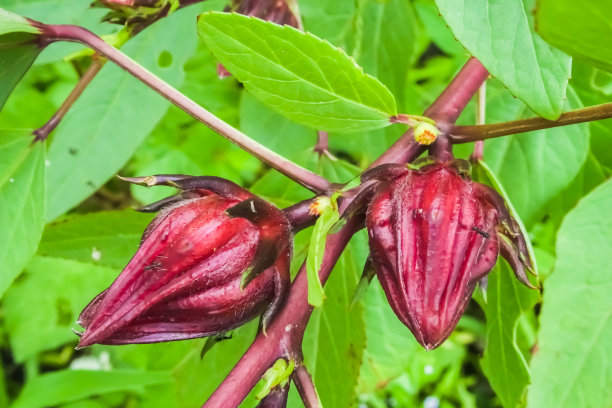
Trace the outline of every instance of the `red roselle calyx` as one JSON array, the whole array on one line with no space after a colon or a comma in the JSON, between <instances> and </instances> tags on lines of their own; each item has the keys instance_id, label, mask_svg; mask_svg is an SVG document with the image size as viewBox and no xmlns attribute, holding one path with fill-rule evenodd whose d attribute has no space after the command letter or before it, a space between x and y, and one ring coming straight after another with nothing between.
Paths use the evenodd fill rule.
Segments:
<instances>
[{"instance_id":1,"label":"red roselle calyx","mask_svg":"<svg viewBox=\"0 0 612 408\"><path fill-rule=\"evenodd\" d=\"M227 7L226 11L234 10L236 12L243 15L255 17L281 25L288 25L297 28L300 26L298 20L286 0L234 0L231 8ZM217 66L217 73L220 79L231 76L231 73L225 69L223 65L219 63Z\"/></svg>"},{"instance_id":2,"label":"red roselle calyx","mask_svg":"<svg viewBox=\"0 0 612 408\"><path fill-rule=\"evenodd\" d=\"M517 277L524 284L532 287L524 270L532 270L525 240L516 222L510 214L501 196L491 188L471 180L459 170L460 161L427 165L418 170L411 170L399 165L384 165L365 174L363 179L372 178L381 180L369 207L366 219L373 265L391 306L398 317L411 331L421 345L428 349L435 349L450 335L467 306L477 282L488 274L495 264L500 251L512 266Z\"/></svg>"},{"instance_id":3,"label":"red roselle calyx","mask_svg":"<svg viewBox=\"0 0 612 408\"><path fill-rule=\"evenodd\" d=\"M85 329L79 343L80 348L96 343L109 344L146 343L185 339L214 335L233 329L263 313L263 329L283 302L290 280L289 271L292 239L291 226L282 211L229 181L213 177L196 177L169 175L126 179L131 182L152 185L171 185L181 189L182 193L145 207L144 211L161 211L145 231L139 249L120 275L109 288L93 299L80 315L79 322Z\"/></svg>"}]
</instances>

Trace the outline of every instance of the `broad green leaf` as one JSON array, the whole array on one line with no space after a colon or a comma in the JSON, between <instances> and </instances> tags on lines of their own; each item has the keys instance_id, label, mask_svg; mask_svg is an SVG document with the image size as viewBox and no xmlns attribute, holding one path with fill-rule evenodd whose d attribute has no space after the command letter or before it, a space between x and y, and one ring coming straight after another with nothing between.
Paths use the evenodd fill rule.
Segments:
<instances>
[{"instance_id":1,"label":"broad green leaf","mask_svg":"<svg viewBox=\"0 0 612 408\"><path fill-rule=\"evenodd\" d=\"M41 142L31 146L32 136L26 131L1 131L0 136L0 209L0 221L3 231L0 235L0 298L13 280L22 270L35 252L43 230L45 213L45 146Z\"/></svg>"},{"instance_id":2,"label":"broad green leaf","mask_svg":"<svg viewBox=\"0 0 612 408\"><path fill-rule=\"evenodd\" d=\"M94 192L122 167L145 137L150 133L169 106L168 102L119 68L108 62L77 101L53 134L53 138L48 154L49 209L48 220L52 220L73 207ZM195 50L197 40L193 35L191 24L196 10L186 8L163 19L134 38L122 49L130 56L174 86L180 85L184 77L183 65Z\"/></svg>"},{"instance_id":3,"label":"broad green leaf","mask_svg":"<svg viewBox=\"0 0 612 408\"><path fill-rule=\"evenodd\" d=\"M0 76L3 80L0 84L0 111L16 85L31 65L36 58L41 49L36 44L25 44L6 48L0 47Z\"/></svg>"},{"instance_id":4,"label":"broad green leaf","mask_svg":"<svg viewBox=\"0 0 612 408\"><path fill-rule=\"evenodd\" d=\"M362 393L374 391L378 389L384 389L388 382L402 374L413 363L421 356L420 351L421 347L407 327L400 321L391 308L384 292L378 280L374 278L363 297L364 317L366 328L366 347L364 351L363 362L360 373L358 390ZM436 350L429 354L437 354Z\"/></svg>"},{"instance_id":5,"label":"broad green leaf","mask_svg":"<svg viewBox=\"0 0 612 408\"><path fill-rule=\"evenodd\" d=\"M484 306L487 323L486 346L481 363L482 368L496 394L505 408L514 408L524 401L525 390L530 381L530 375L528 365L529 358L521 348L517 340L520 320L525 318L525 314L530 312L540 297L538 291L523 286L515 277L511 269L506 263L502 262L488 275L487 294L487 302Z\"/></svg>"},{"instance_id":6,"label":"broad green leaf","mask_svg":"<svg viewBox=\"0 0 612 408\"><path fill-rule=\"evenodd\" d=\"M77 343L78 337L72 332L72 328L78 328L76 321L81 311L96 295L108 287L119 273L119 269L66 259L35 256L26 268L24 276L7 291L3 304L5 316L5 322L16 361L21 362L41 351L52 349L69 342Z\"/></svg>"},{"instance_id":7,"label":"broad green leaf","mask_svg":"<svg viewBox=\"0 0 612 408\"><path fill-rule=\"evenodd\" d=\"M535 0L476 0L459 2L452 0L436 0L437 6L456 37L471 54L478 58L494 77L498 79L516 96L521 99L537 114L548 119L555 119L561 114L571 67L571 58L548 44L534 33L532 12Z\"/></svg>"},{"instance_id":8,"label":"broad green leaf","mask_svg":"<svg viewBox=\"0 0 612 408\"><path fill-rule=\"evenodd\" d=\"M77 261L117 268L123 268L136 251L143 232L152 218L152 214L145 214L130 209L122 211L113 211L71 215L48 225L45 230L38 251L38 255L70 259Z\"/></svg>"},{"instance_id":9,"label":"broad green leaf","mask_svg":"<svg viewBox=\"0 0 612 408\"><path fill-rule=\"evenodd\" d=\"M82 370L67 370L58 372L44 374L27 382L21 393L10 408L43 408L77 400L88 397L102 394L129 390L142 393L145 386L165 384L172 381L171 373L162 371L158 372L129 370L94 371Z\"/></svg>"},{"instance_id":10,"label":"broad green leaf","mask_svg":"<svg viewBox=\"0 0 612 408\"><path fill-rule=\"evenodd\" d=\"M26 268L23 278L18 281L8 290L3 304L6 324L15 359L21 362L40 351L52 349L68 342L76 342L77 338L71 331L82 309L114 280L136 251L143 231L151 218L151 214L141 214L131 210L94 213L83 215L72 215L47 226L39 247L38 254ZM36 326L37 336L30 335Z\"/></svg>"},{"instance_id":11,"label":"broad green leaf","mask_svg":"<svg viewBox=\"0 0 612 408\"><path fill-rule=\"evenodd\" d=\"M572 65L572 86L576 91L586 107L606 103L612 101L612 73L601 70L581 60L575 60ZM591 137L591 151L602 165L607 168L608 174L612 168L612 150L608 147L612 145L612 119L589 122Z\"/></svg>"},{"instance_id":12,"label":"broad green leaf","mask_svg":"<svg viewBox=\"0 0 612 408\"><path fill-rule=\"evenodd\" d=\"M439 401L441 407L454 406L448 401L457 399L462 407L475 407L475 398L466 390L474 381L474 376L465 372L464 368L467 360L466 344L474 341L473 332L480 333L480 323L468 316L463 317L451 337L437 349L428 351L418 344L410 331L397 317L391 308L381 286L377 280L373 280L363 299L365 327L366 331L366 346L360 371L357 391L360 402L373 407L386 407L391 395L398 407L415 407L428 406L423 400L423 393Z\"/></svg>"},{"instance_id":13,"label":"broad green leaf","mask_svg":"<svg viewBox=\"0 0 612 408\"><path fill-rule=\"evenodd\" d=\"M583 59L612 73L612 22L609 18L609 13L612 8L612 0L585 0L578 2L570 0L536 0L538 6L534 9L535 15L535 26L538 33L548 42L574 57Z\"/></svg>"},{"instance_id":14,"label":"broad green leaf","mask_svg":"<svg viewBox=\"0 0 612 408\"><path fill-rule=\"evenodd\" d=\"M578 173L586 159L589 147L589 129L587 124L579 124L493 139L486 141L484 159L500 180L527 229L541 216L547 202L568 186ZM487 100L487 121L493 123L517 119L528 115L525 106L505 92L489 86L491 98ZM581 108L581 104L574 92L570 91L566 110Z\"/></svg>"},{"instance_id":15,"label":"broad green leaf","mask_svg":"<svg viewBox=\"0 0 612 408\"><path fill-rule=\"evenodd\" d=\"M363 324L363 308L359 303L348 309L367 254L367 244L364 232L356 234L342 255L325 286L328 296L322 307L315 309L309 322L304 340L305 363L313 377L322 405L327 408L345 408L351 406L355 399L354 391L362 359L363 348L365 347L365 334Z\"/></svg>"},{"instance_id":16,"label":"broad green leaf","mask_svg":"<svg viewBox=\"0 0 612 408\"><path fill-rule=\"evenodd\" d=\"M265 106L249 93L245 92L242 96L240 103L240 127L243 132L283 156L303 166L312 166L313 149L316 143L317 134L315 130L291 121ZM287 142L290 137L292 142Z\"/></svg>"},{"instance_id":17,"label":"broad green leaf","mask_svg":"<svg viewBox=\"0 0 612 408\"><path fill-rule=\"evenodd\" d=\"M356 29L354 25L357 9L357 2L349 1L307 0L301 0L299 3L299 8L305 30L312 33L317 36L330 42L336 46L346 50L348 52L353 46L350 36L352 31Z\"/></svg>"},{"instance_id":18,"label":"broad green leaf","mask_svg":"<svg viewBox=\"0 0 612 408\"><path fill-rule=\"evenodd\" d=\"M601 165L597 160L592 152L590 152L580 172L570 185L549 203L550 213L555 218L546 220L548 222L552 222L557 223L557 228L560 226L561 222L567 213L575 207L579 200L590 192L599 185L607 180L607 176ZM554 251L554 247L550 249Z\"/></svg>"},{"instance_id":19,"label":"broad green leaf","mask_svg":"<svg viewBox=\"0 0 612 408\"><path fill-rule=\"evenodd\" d=\"M175 342L143 345L113 346L98 347L109 352L114 360L119 361L137 369L149 371L171 371L173 376L173 382L160 386L148 387L142 398L142 406L149 408L188 407L194 407L202 405L227 375L252 342L257 330L257 321L255 320L230 333L231 339L224 340L217 343L207 352L203 359L199 357L206 338Z\"/></svg>"},{"instance_id":20,"label":"broad green leaf","mask_svg":"<svg viewBox=\"0 0 612 408\"><path fill-rule=\"evenodd\" d=\"M414 61L417 42L418 24L411 2L400 0L379 1L375 0L358 1L358 12L356 19L362 24L355 34L354 47L350 53L355 60L362 66L365 72L379 79L394 95L399 107L403 106L404 94L407 74Z\"/></svg>"},{"instance_id":21,"label":"broad green leaf","mask_svg":"<svg viewBox=\"0 0 612 408\"><path fill-rule=\"evenodd\" d=\"M246 89L264 103L295 121L320 130L335 131L357 131L384 127L389 124L389 117L397 114L394 98L387 88L374 78L364 74L351 58L331 44L312 35L301 32L289 26L281 26L237 14L208 13L200 16L198 24L200 35L211 50L237 79L244 83Z\"/></svg>"},{"instance_id":22,"label":"broad green leaf","mask_svg":"<svg viewBox=\"0 0 612 408\"><path fill-rule=\"evenodd\" d=\"M556 250L557 260L554 272L545 282L543 304L538 335L538 349L531 363L532 383L528 391L528 408L551 406L560 408L579 407L604 407L612 405L612 389L606 385L612 383L612 367L608 363L612 358L612 352L609 346L612 339L611 311L612 307L610 269L610 254L612 250L612 181L608 180L581 200L574 210L566 216L558 233Z\"/></svg>"},{"instance_id":23,"label":"broad green leaf","mask_svg":"<svg viewBox=\"0 0 612 408\"><path fill-rule=\"evenodd\" d=\"M33 42L37 35L40 34L39 30L31 25L25 18L0 8L0 77L2 80L0 83L0 111L6 100L16 85L34 61L41 50L41 47Z\"/></svg>"}]
</instances>

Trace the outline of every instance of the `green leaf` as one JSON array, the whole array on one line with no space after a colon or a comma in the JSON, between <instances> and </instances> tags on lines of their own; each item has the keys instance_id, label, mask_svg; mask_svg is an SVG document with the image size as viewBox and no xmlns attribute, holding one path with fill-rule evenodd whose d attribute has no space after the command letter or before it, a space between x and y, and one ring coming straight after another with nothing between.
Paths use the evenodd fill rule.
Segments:
<instances>
[{"instance_id":1,"label":"green leaf","mask_svg":"<svg viewBox=\"0 0 612 408\"><path fill-rule=\"evenodd\" d=\"M136 251L143 232L152 218L152 214L145 214L130 209L122 211L114 211L72 215L48 225L45 230L38 251L38 255L71 259L78 261L118 268L123 268Z\"/></svg>"},{"instance_id":2,"label":"green leaf","mask_svg":"<svg viewBox=\"0 0 612 408\"><path fill-rule=\"evenodd\" d=\"M6 325L11 345L16 361L22 362L41 351L53 349L69 342L76 344L78 337L70 330L77 327L76 322L81 311L96 295L108 287L119 273L118 269L66 259L35 256L26 269L22 279L16 282L7 292L3 303Z\"/></svg>"},{"instance_id":3,"label":"green leaf","mask_svg":"<svg viewBox=\"0 0 612 408\"><path fill-rule=\"evenodd\" d=\"M415 9L420 20L425 30L433 42L446 53L452 55L464 55L465 51L461 44L456 40L445 21L440 14L434 2L430 0L417 0L414 4Z\"/></svg>"},{"instance_id":4,"label":"green leaf","mask_svg":"<svg viewBox=\"0 0 612 408\"><path fill-rule=\"evenodd\" d=\"M200 354L206 339L196 339L184 341L142 345L112 346L99 346L111 354L111 361L118 361L141 370L152 371L171 371L174 378L172 383L161 386L148 387L142 398L142 406L147 408L190 407L200 406L208 398L230 371L252 342L257 332L257 320L231 332L231 339L220 341L201 359Z\"/></svg>"},{"instance_id":5,"label":"green leaf","mask_svg":"<svg viewBox=\"0 0 612 408\"><path fill-rule=\"evenodd\" d=\"M537 114L551 120L556 118L561 114L571 67L571 58L548 44L533 32L532 12L534 0L522 0L500 1L478 0L459 2L452 0L436 0L437 6L456 37L471 54L478 58L494 77L498 79L516 96L521 99Z\"/></svg>"},{"instance_id":6,"label":"green leaf","mask_svg":"<svg viewBox=\"0 0 612 408\"><path fill-rule=\"evenodd\" d=\"M525 390L530 381L530 375L528 367L528 357L517 341L520 320L531 311L539 299L539 292L528 288L518 282L509 266L503 261L488 275L487 294L487 302L484 306L486 317L486 346L481 363L482 368L491 386L501 401L505 408L516 408L524 398Z\"/></svg>"},{"instance_id":7,"label":"green leaf","mask_svg":"<svg viewBox=\"0 0 612 408\"><path fill-rule=\"evenodd\" d=\"M279 26L275 24L237 14L209 13L200 16L198 24L199 33L210 49L231 72L262 102L295 121L320 130L335 131L353 131L380 128L389 125L389 117L397 114L395 100L389 90L376 79L365 74L345 53L311 34L301 32L289 26Z\"/></svg>"},{"instance_id":8,"label":"green leaf","mask_svg":"<svg viewBox=\"0 0 612 408\"><path fill-rule=\"evenodd\" d=\"M587 157L589 146L589 129L587 124L580 124L503 137L486 141L484 156L486 162L497 176L508 194L517 212L528 229L542 213L547 202L568 186L578 173ZM514 99L506 92L499 90L495 91L494 86L489 86L491 97L487 102L487 120L493 123L517 119L528 115L524 105ZM582 106L575 93L571 91L568 96L567 110L576 109Z\"/></svg>"},{"instance_id":9,"label":"green leaf","mask_svg":"<svg viewBox=\"0 0 612 408\"><path fill-rule=\"evenodd\" d=\"M386 1L368 0L356 2L360 5L355 19L362 24L355 33L355 45L351 52L352 57L363 67L365 72L377 78L388 87L398 102L398 106L402 106L408 70L414 62L417 41L418 23L411 3L403 0L390 0Z\"/></svg>"},{"instance_id":10,"label":"green leaf","mask_svg":"<svg viewBox=\"0 0 612 408\"><path fill-rule=\"evenodd\" d=\"M41 47L33 42L37 34L40 34L39 30L33 26L23 17L0 8L0 77L2 80L0 83L0 110L16 85L31 65L41 51Z\"/></svg>"},{"instance_id":11,"label":"green leaf","mask_svg":"<svg viewBox=\"0 0 612 408\"><path fill-rule=\"evenodd\" d=\"M400 321L391 308L384 292L378 280L374 278L363 297L364 315L366 327L366 347L364 351L363 362L360 372L358 388L360 392L371 392L385 387L388 382L402 374L411 364L416 362L422 348L417 342L407 327ZM438 353L434 351L428 354Z\"/></svg>"},{"instance_id":12,"label":"green leaf","mask_svg":"<svg viewBox=\"0 0 612 408\"><path fill-rule=\"evenodd\" d=\"M83 308L99 293L107 288L136 251L143 231L151 218L151 214L141 214L131 210L95 213L83 215L72 215L47 226L40 244L38 254L26 268L23 277L8 290L3 305L6 325L15 359L21 362L41 351L52 349L69 342L76 342L77 338L71 330ZM36 327L36 336L30 335Z\"/></svg>"},{"instance_id":13,"label":"green leaf","mask_svg":"<svg viewBox=\"0 0 612 408\"><path fill-rule=\"evenodd\" d=\"M361 232L354 236L338 262L325 286L328 296L322 307L315 309L308 325L304 340L305 363L313 377L322 405L327 408L345 408L351 406L355 398L354 391L365 345L365 334L363 324L363 309L360 303L348 310L367 254L367 242L365 233Z\"/></svg>"},{"instance_id":14,"label":"green leaf","mask_svg":"<svg viewBox=\"0 0 612 408\"><path fill-rule=\"evenodd\" d=\"M0 136L0 209L0 221L3 231L0 235L0 292L0 298L14 279L19 274L36 251L43 230L45 213L45 145L39 142L30 147L32 138L29 132L17 131L1 131Z\"/></svg>"},{"instance_id":15,"label":"green leaf","mask_svg":"<svg viewBox=\"0 0 612 408\"><path fill-rule=\"evenodd\" d=\"M612 72L612 22L608 17L609 12L612 8L612 0L589 0L578 2L567 0L537 0L537 6L535 10L535 26L538 33L548 42L574 57L583 59L602 69Z\"/></svg>"},{"instance_id":16,"label":"green leaf","mask_svg":"<svg viewBox=\"0 0 612 408\"><path fill-rule=\"evenodd\" d=\"M114 65L109 62L85 90L55 131L48 154L49 209L48 220L52 220L76 205L94 192L120 169L132 155L138 146L163 116L169 105L167 101ZM197 42L193 35L191 28L195 10L187 8L159 21L126 44L123 51L174 86L180 85L184 77L183 65L194 52ZM160 56L170 54L172 63L161 63Z\"/></svg>"},{"instance_id":17,"label":"green leaf","mask_svg":"<svg viewBox=\"0 0 612 408\"><path fill-rule=\"evenodd\" d=\"M612 99L612 73L601 70L581 60L574 60L572 66L572 86L576 91L586 107L610 102ZM612 170L612 150L608 147L612 145L612 119L607 119L589 122L589 126L591 135L591 150L599 162L605 167Z\"/></svg>"},{"instance_id":18,"label":"green leaf","mask_svg":"<svg viewBox=\"0 0 612 408\"><path fill-rule=\"evenodd\" d=\"M557 260L554 272L544 283L544 299L538 335L538 350L532 361L532 384L528 391L528 407L554 406L559 408L580 407L603 407L612 405L612 389L604 385L612 382L612 366L608 363L612 358L612 351L609 346L612 341L612 306L610 270L610 254L612 250L612 181L608 180L589 194L566 216L558 234L556 248Z\"/></svg>"},{"instance_id":19,"label":"green leaf","mask_svg":"<svg viewBox=\"0 0 612 408\"><path fill-rule=\"evenodd\" d=\"M245 92L240 101L240 128L244 133L285 157L303 166L312 165L312 159L314 155L314 147L317 139L317 131L291 121L265 106L249 93ZM288 137L292 138L291 142L287 143Z\"/></svg>"},{"instance_id":20,"label":"green leaf","mask_svg":"<svg viewBox=\"0 0 612 408\"><path fill-rule=\"evenodd\" d=\"M11 408L40 408L54 406L92 396L120 391L131 390L137 392L142 392L144 386L164 384L172 381L172 374L168 372L147 372L131 370L93 371L81 370L67 370L58 372L45 374L28 381L19 396L11 406Z\"/></svg>"},{"instance_id":21,"label":"green leaf","mask_svg":"<svg viewBox=\"0 0 612 408\"><path fill-rule=\"evenodd\" d=\"M29 68L41 50L37 45L31 44L24 45L7 48L0 47L0 76L3 80L0 84L0 111L16 85Z\"/></svg>"},{"instance_id":22,"label":"green leaf","mask_svg":"<svg viewBox=\"0 0 612 408\"><path fill-rule=\"evenodd\" d=\"M352 47L349 37L354 27L355 16L358 2L346 1L308 0L301 0L299 4L300 13L302 17L304 27L306 31L330 42L334 45L349 51Z\"/></svg>"},{"instance_id":23,"label":"green leaf","mask_svg":"<svg viewBox=\"0 0 612 408\"><path fill-rule=\"evenodd\" d=\"M32 25L30 23L26 18L1 8L0 9L0 45L4 45L11 41L15 40L14 34L19 33L27 33L36 35L40 34L40 30Z\"/></svg>"}]
</instances>

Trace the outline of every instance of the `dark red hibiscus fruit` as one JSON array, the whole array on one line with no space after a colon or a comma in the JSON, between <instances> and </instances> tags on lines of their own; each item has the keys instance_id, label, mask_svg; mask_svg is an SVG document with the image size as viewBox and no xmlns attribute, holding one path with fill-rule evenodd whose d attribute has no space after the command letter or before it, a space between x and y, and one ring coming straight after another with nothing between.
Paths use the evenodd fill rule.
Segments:
<instances>
[{"instance_id":1,"label":"dark red hibiscus fruit","mask_svg":"<svg viewBox=\"0 0 612 408\"><path fill-rule=\"evenodd\" d=\"M457 169L458 161L444 163L436 163L414 170L398 165L385 165L363 176L381 180L369 207L366 219L373 265L391 306L398 317L411 331L421 345L428 349L435 349L451 334L465 310L478 281L487 275L495 264L500 251L513 267L516 275L525 284L531 286L524 270L532 268L525 240L516 222L509 213L501 196L491 188L471 180Z\"/></svg>"},{"instance_id":2,"label":"dark red hibiscus fruit","mask_svg":"<svg viewBox=\"0 0 612 408\"><path fill-rule=\"evenodd\" d=\"M290 282L289 269L292 236L290 224L280 210L229 181L213 177L165 176L127 179L132 182L153 185L171 185L181 189L182 193L143 208L147 211L162 210L146 229L138 251L110 287L95 298L81 313L79 322L85 329L78 346L83 347L96 343L110 344L147 343L185 339L214 335L233 329L262 314L264 327L283 302Z\"/></svg>"}]
</instances>

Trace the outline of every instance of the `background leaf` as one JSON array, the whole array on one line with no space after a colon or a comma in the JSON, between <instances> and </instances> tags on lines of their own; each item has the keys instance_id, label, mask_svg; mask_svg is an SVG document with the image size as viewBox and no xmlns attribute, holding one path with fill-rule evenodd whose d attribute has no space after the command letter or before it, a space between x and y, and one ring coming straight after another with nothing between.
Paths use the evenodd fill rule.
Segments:
<instances>
[{"instance_id":1,"label":"background leaf","mask_svg":"<svg viewBox=\"0 0 612 408\"><path fill-rule=\"evenodd\" d=\"M609 11L612 7L612 0L589 0L578 2L567 0L537 0L537 6L534 11L536 28L537 32L548 42L572 56L586 60L598 67L612 72L612 44L609 40L612 36L612 23L608 17Z\"/></svg>"},{"instance_id":2,"label":"background leaf","mask_svg":"<svg viewBox=\"0 0 612 408\"><path fill-rule=\"evenodd\" d=\"M327 297L322 307L315 309L308 325L304 339L305 363L313 377L322 404L327 408L343 408L352 405L355 399L354 390L357 381L365 340L365 334L363 326L363 308L358 304L348 310L367 254L364 250L366 243L364 232L353 237L349 246L344 252L325 286Z\"/></svg>"},{"instance_id":3,"label":"background leaf","mask_svg":"<svg viewBox=\"0 0 612 408\"><path fill-rule=\"evenodd\" d=\"M23 38L32 38L23 35L25 34L32 34L36 35L41 33L38 29L30 24L27 19L17 14L8 11L0 7L0 44L5 45L12 42L21 42Z\"/></svg>"},{"instance_id":4,"label":"background leaf","mask_svg":"<svg viewBox=\"0 0 612 408\"><path fill-rule=\"evenodd\" d=\"M230 72L234 74L259 100L295 121L320 130L335 131L365 130L387 126L389 117L397 113L394 99L390 92L376 79L364 74L345 53L312 35L303 33L289 26L281 26L236 14L211 13L201 15L198 24L200 34L208 46Z\"/></svg>"},{"instance_id":5,"label":"background leaf","mask_svg":"<svg viewBox=\"0 0 612 408\"><path fill-rule=\"evenodd\" d=\"M30 147L32 137L28 131L1 131L0 136L0 209L0 223L4 231L0 235L0 297L2 296L15 277L19 274L36 251L43 230L45 213L45 147L43 143L37 143Z\"/></svg>"},{"instance_id":6,"label":"background leaf","mask_svg":"<svg viewBox=\"0 0 612 408\"><path fill-rule=\"evenodd\" d=\"M18 398L10 407L15 408L41 408L77 400L84 397L130 389L143 391L143 387L149 385L170 382L172 378L168 372L147 372L127 370L99 371L69 370L56 373L45 374L30 381Z\"/></svg>"},{"instance_id":7,"label":"background leaf","mask_svg":"<svg viewBox=\"0 0 612 408\"><path fill-rule=\"evenodd\" d=\"M586 158L589 147L589 129L587 124L576 125L527 133L489 140L485 144L485 160L501 181L515 208L527 228L535 222L538 216L542 215L546 203L570 184L581 168ZM487 121L493 123L529 116L525 106L500 89L496 90L490 86L487 108ZM582 106L575 93L570 92L566 110L576 109Z\"/></svg>"},{"instance_id":8,"label":"background leaf","mask_svg":"<svg viewBox=\"0 0 612 408\"><path fill-rule=\"evenodd\" d=\"M83 215L73 215L50 224L46 228L38 250L38 255L71 259L77 261L103 265L115 268L122 268L135 252L143 232L147 225L153 219L153 214L145 214L129 209L122 211L99 212Z\"/></svg>"},{"instance_id":9,"label":"background leaf","mask_svg":"<svg viewBox=\"0 0 612 408\"><path fill-rule=\"evenodd\" d=\"M0 83L0 110L17 83L22 77L31 65L38 55L41 49L34 41L39 30L31 25L25 18L0 8L0 76L3 80Z\"/></svg>"},{"instance_id":10,"label":"background leaf","mask_svg":"<svg viewBox=\"0 0 612 408\"><path fill-rule=\"evenodd\" d=\"M504 262L498 262L496 268L488 275L487 292L487 302L483 306L486 316L486 347L481 362L482 368L492 387L501 401L504 407L513 408L524 404L524 396L526 388L530 381L530 373L528 367L529 351L534 339L525 339L520 326L520 321L528 316L540 297L538 291L527 288L517 280L508 264Z\"/></svg>"},{"instance_id":11,"label":"background leaf","mask_svg":"<svg viewBox=\"0 0 612 408\"><path fill-rule=\"evenodd\" d=\"M169 106L167 101L117 67L107 63L75 104L55 131L48 154L49 209L48 220L52 220L76 205L94 192L120 169L132 155L137 147L152 130ZM187 9L177 12L146 30L125 45L123 51L174 86L180 85L184 77L183 65L194 52L197 41L192 21L197 10ZM179 41L182 47L175 47ZM168 56L171 63L166 64Z\"/></svg>"},{"instance_id":12,"label":"background leaf","mask_svg":"<svg viewBox=\"0 0 612 408\"><path fill-rule=\"evenodd\" d=\"M358 13L356 18L359 29L355 34L355 44L351 54L356 61L362 66L365 72L377 78L386 85L395 97L398 106L402 108L408 70L414 61L416 52L418 26L412 3L401 0L378 1L370 0L366 1L358 1Z\"/></svg>"},{"instance_id":13,"label":"background leaf","mask_svg":"<svg viewBox=\"0 0 612 408\"><path fill-rule=\"evenodd\" d=\"M535 0L478 0L458 2L453 0L436 0L437 6L456 37L469 52L481 61L491 74L502 82L513 94L521 99L534 111L539 115L549 119L555 119L561 114L571 67L571 58L548 44L534 33L532 12Z\"/></svg>"},{"instance_id":14,"label":"background leaf","mask_svg":"<svg viewBox=\"0 0 612 408\"><path fill-rule=\"evenodd\" d=\"M557 260L553 274L544 282L544 303L540 320L540 329L538 333L538 349L531 363L533 383L528 391L528 407L539 407L549 405L561 408L570 407L599 407L612 405L612 389L602 385L612 382L612 368L609 363L611 359L609 344L612 338L612 324L610 320L612 304L609 294L611 289L609 255L612 250L612 181L607 181L581 200L577 207L567 215L559 231L557 241Z\"/></svg>"},{"instance_id":15,"label":"background leaf","mask_svg":"<svg viewBox=\"0 0 612 408\"><path fill-rule=\"evenodd\" d=\"M137 249L143 231L152 216L129 210L71 216L48 226L43 236L38 254L27 267L23 277L10 288L5 297L3 305L7 330L16 360L21 362L41 351L53 349L66 343L76 343L77 338L70 328L77 328L76 321L82 309L114 280Z\"/></svg>"}]
</instances>

